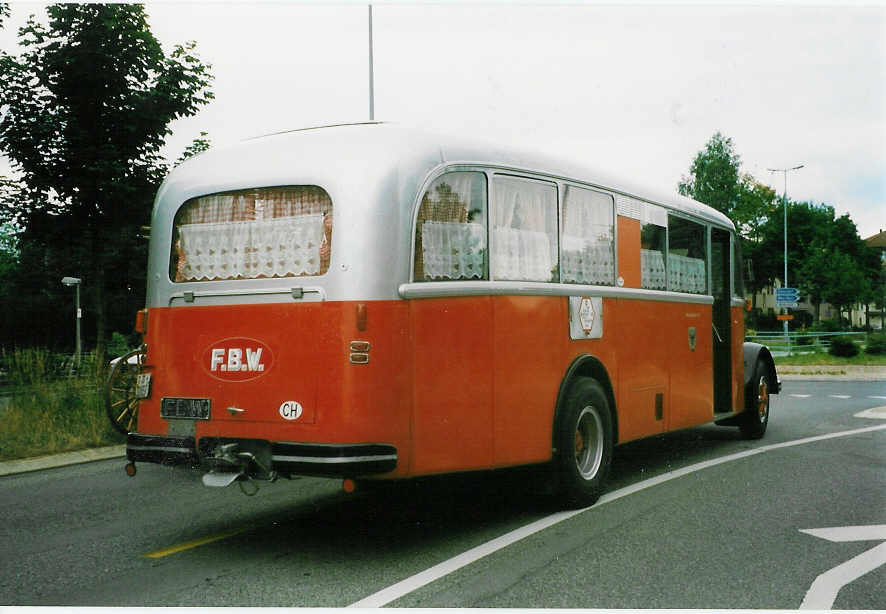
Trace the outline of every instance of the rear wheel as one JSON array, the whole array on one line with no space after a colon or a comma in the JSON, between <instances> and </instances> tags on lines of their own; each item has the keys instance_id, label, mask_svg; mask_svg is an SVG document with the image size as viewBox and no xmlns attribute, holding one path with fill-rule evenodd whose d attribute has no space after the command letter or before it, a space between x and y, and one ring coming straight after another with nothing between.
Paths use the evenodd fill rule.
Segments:
<instances>
[{"instance_id":1,"label":"rear wheel","mask_svg":"<svg viewBox=\"0 0 886 614\"><path fill-rule=\"evenodd\" d=\"M560 481L560 497L567 507L583 507L592 505L602 494L611 462L613 445L612 418L606 393L597 381L587 378L581 378L574 383L566 399L558 425L556 465Z\"/></svg>"},{"instance_id":2,"label":"rear wheel","mask_svg":"<svg viewBox=\"0 0 886 614\"><path fill-rule=\"evenodd\" d=\"M769 372L764 361L758 360L755 365L753 378L746 395L746 409L743 415L743 419L739 425L742 436L746 439L761 439L765 433L768 423L770 408L770 395L772 388Z\"/></svg>"},{"instance_id":3,"label":"rear wheel","mask_svg":"<svg viewBox=\"0 0 886 614\"><path fill-rule=\"evenodd\" d=\"M136 385L140 367L144 360L144 354L139 350L134 350L115 360L108 377L105 389L105 405L107 415L114 429L123 434L127 434L135 428L137 423L138 401L136 394Z\"/></svg>"}]
</instances>

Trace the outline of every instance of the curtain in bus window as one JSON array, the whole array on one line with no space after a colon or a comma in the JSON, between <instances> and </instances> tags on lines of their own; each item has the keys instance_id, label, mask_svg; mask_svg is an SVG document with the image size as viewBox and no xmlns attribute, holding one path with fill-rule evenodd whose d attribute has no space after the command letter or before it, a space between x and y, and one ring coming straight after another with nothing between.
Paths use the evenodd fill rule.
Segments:
<instances>
[{"instance_id":1,"label":"curtain in bus window","mask_svg":"<svg viewBox=\"0 0 886 614\"><path fill-rule=\"evenodd\" d=\"M613 230L613 200L611 196L603 193L571 186L567 186L564 198L561 240L561 281L567 283L614 285Z\"/></svg>"},{"instance_id":2,"label":"curtain in bus window","mask_svg":"<svg viewBox=\"0 0 886 614\"><path fill-rule=\"evenodd\" d=\"M706 265L706 229L704 225L676 216L668 215L668 247L667 266L668 290L672 291L699 294L704 294L707 288Z\"/></svg>"},{"instance_id":3,"label":"curtain in bus window","mask_svg":"<svg viewBox=\"0 0 886 614\"><path fill-rule=\"evenodd\" d=\"M174 282L320 275L327 271L330 257L332 222L332 204L327 193L315 185L294 187L259 189L207 196L188 201L176 215L171 271Z\"/></svg>"},{"instance_id":4,"label":"curtain in bus window","mask_svg":"<svg viewBox=\"0 0 886 614\"><path fill-rule=\"evenodd\" d=\"M556 185L509 177L497 176L494 181L494 213L493 256L494 278L505 280L552 281L557 279L557 240L556 229L557 207Z\"/></svg>"},{"instance_id":5,"label":"curtain in bus window","mask_svg":"<svg viewBox=\"0 0 886 614\"><path fill-rule=\"evenodd\" d=\"M414 261L414 280L419 281L484 279L486 274L486 179L484 173L472 172L450 172L440 176L430 185L423 196L417 218Z\"/></svg>"},{"instance_id":6,"label":"curtain in bus window","mask_svg":"<svg viewBox=\"0 0 886 614\"><path fill-rule=\"evenodd\" d=\"M641 287L648 289L663 290L667 289L667 282L665 262L665 255L667 248L667 232L668 216L664 208L648 203L643 203L641 217Z\"/></svg>"}]
</instances>

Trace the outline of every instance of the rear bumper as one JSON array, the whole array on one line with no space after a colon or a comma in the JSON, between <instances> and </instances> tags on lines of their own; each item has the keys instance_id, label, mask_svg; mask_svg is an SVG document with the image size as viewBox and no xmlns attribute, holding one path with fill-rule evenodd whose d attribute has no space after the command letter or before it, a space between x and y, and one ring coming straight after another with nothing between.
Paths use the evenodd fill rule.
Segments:
<instances>
[{"instance_id":1,"label":"rear bumper","mask_svg":"<svg viewBox=\"0 0 886 614\"><path fill-rule=\"evenodd\" d=\"M279 473L288 474L346 477L385 473L395 470L398 458L397 451L393 445L374 443L350 444L331 444L280 442L258 442L254 440L241 440L245 442L266 444L270 447L271 468ZM217 444L239 441L231 438L222 439L210 437L200 438L198 445L194 437L177 437L130 433L127 438L127 458L131 461L149 462L170 465L186 465L197 467L201 465L201 461Z\"/></svg>"}]
</instances>

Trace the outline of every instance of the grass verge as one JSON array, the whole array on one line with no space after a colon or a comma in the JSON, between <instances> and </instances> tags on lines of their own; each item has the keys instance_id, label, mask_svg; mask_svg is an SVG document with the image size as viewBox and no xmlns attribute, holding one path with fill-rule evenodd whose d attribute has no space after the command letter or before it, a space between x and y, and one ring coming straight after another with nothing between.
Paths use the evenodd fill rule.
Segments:
<instances>
[{"instance_id":1,"label":"grass verge","mask_svg":"<svg viewBox=\"0 0 886 614\"><path fill-rule=\"evenodd\" d=\"M124 443L126 438L113 429L104 412L101 379L91 364L84 364L80 371L91 375L68 377L59 375L57 362L45 350L14 350L0 354L7 369L10 388L0 400L0 461L40 456L82 449Z\"/></svg>"},{"instance_id":2,"label":"grass verge","mask_svg":"<svg viewBox=\"0 0 886 614\"><path fill-rule=\"evenodd\" d=\"M815 352L813 353L794 354L790 356L782 356L776 357L776 363L782 365L821 366L886 366L886 355L871 355L861 352L857 355L852 357L841 357L833 356L825 352Z\"/></svg>"}]
</instances>

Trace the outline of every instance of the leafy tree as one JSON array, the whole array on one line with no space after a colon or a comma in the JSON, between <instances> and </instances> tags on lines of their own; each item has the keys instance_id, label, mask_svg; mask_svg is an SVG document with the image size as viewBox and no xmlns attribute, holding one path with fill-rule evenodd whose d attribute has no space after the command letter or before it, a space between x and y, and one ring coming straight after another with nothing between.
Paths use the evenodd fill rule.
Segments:
<instances>
[{"instance_id":1,"label":"leafy tree","mask_svg":"<svg viewBox=\"0 0 886 614\"><path fill-rule=\"evenodd\" d=\"M6 112L0 119L0 148L11 160L26 189L19 202L5 213L22 228L22 265L44 263L41 271L60 266L53 274L82 276L84 300L91 300L96 347L102 365L108 326L108 310L129 312L125 317L131 321L133 286L144 287L145 245L137 239L139 226L148 223L153 195L167 169L159 153L174 119L192 115L211 100L209 67L194 54L194 42L179 45L167 56L149 29L144 7L136 4L61 4L48 7L48 25L38 24L33 15L19 32L20 57L0 52L0 95ZM59 279L44 279L44 291L55 292Z\"/></svg>"},{"instance_id":2,"label":"leafy tree","mask_svg":"<svg viewBox=\"0 0 886 614\"><path fill-rule=\"evenodd\" d=\"M808 248L817 242L825 246L829 245L826 239L827 230L834 222L834 211L832 207L810 203L787 202L788 248L788 284L793 284L800 267L806 263ZM753 255L753 265L755 274L764 285L773 285L776 279L784 280L784 218L782 206L780 204L760 227L760 243Z\"/></svg>"},{"instance_id":3,"label":"leafy tree","mask_svg":"<svg viewBox=\"0 0 886 614\"><path fill-rule=\"evenodd\" d=\"M704 203L731 217L734 209L738 206L741 193L741 183L739 174L740 158L735 152L731 138L724 137L720 132L716 132L706 144L704 149L697 154L690 168L690 176L682 178L678 185L679 193Z\"/></svg>"},{"instance_id":4,"label":"leafy tree","mask_svg":"<svg viewBox=\"0 0 886 614\"><path fill-rule=\"evenodd\" d=\"M194 139L191 144L187 147L175 163L176 167L188 159L194 156L209 150L211 146L211 141L208 137L208 132L201 131L199 137Z\"/></svg>"}]
</instances>

